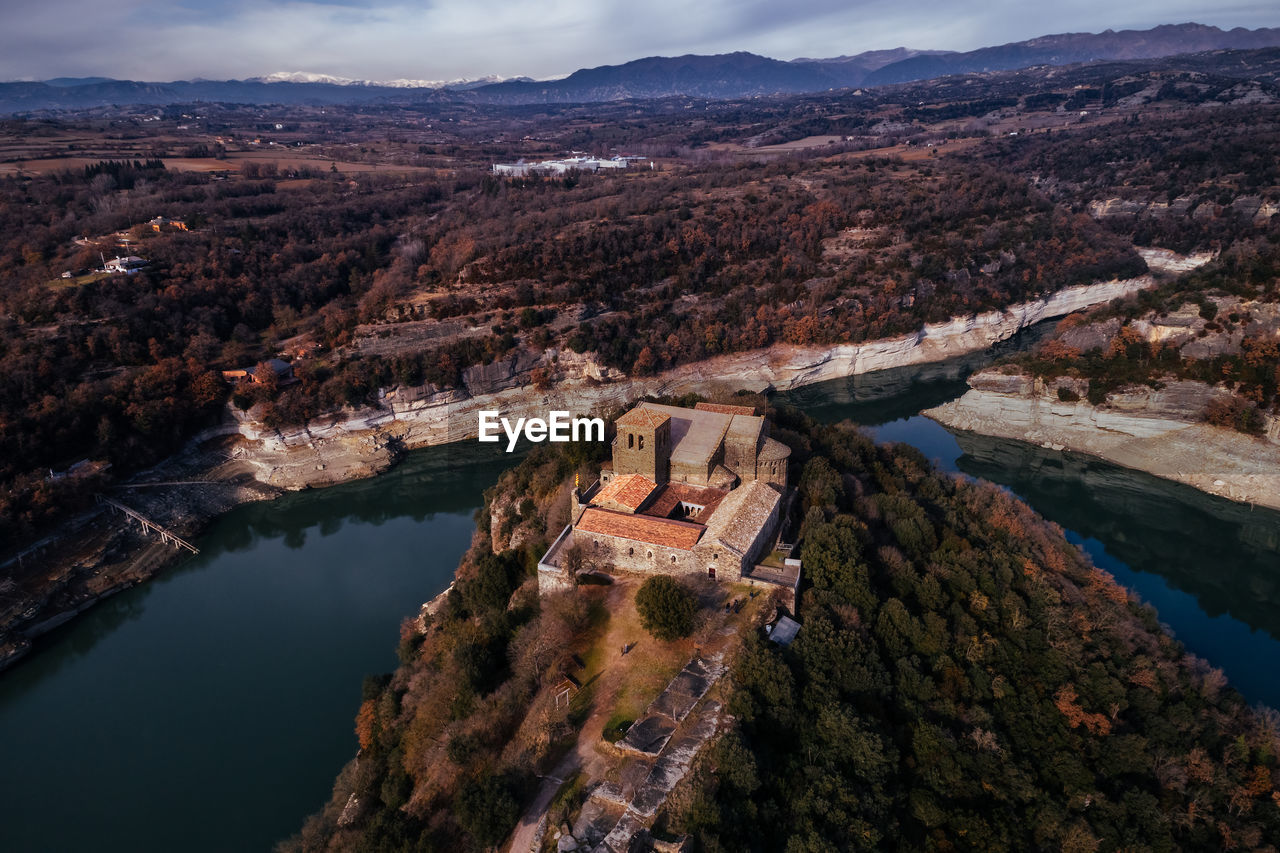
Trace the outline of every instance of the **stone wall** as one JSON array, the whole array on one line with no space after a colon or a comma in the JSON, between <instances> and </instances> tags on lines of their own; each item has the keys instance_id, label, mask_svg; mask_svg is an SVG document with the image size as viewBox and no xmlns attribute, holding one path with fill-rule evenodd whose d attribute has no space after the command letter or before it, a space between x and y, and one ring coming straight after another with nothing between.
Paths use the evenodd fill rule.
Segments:
<instances>
[{"instance_id":1,"label":"stone wall","mask_svg":"<svg viewBox=\"0 0 1280 853\"><path fill-rule=\"evenodd\" d=\"M700 556L692 551L660 546L603 534L574 531L575 541L583 543L588 559L602 568L646 574L705 575L707 570Z\"/></svg>"},{"instance_id":2,"label":"stone wall","mask_svg":"<svg viewBox=\"0 0 1280 853\"><path fill-rule=\"evenodd\" d=\"M243 459L255 467L258 480L292 490L370 475L388 466L394 454L387 439L394 439L394 447L408 449L476 438L479 410L498 410L505 416L540 415L553 408L584 414L609 412L647 394L676 395L690 391L787 390L822 381L889 368L942 360L982 349L1044 319L1063 315L1150 287L1154 280L1146 277L1069 288L1010 308L923 326L919 331L898 337L829 347L777 344L766 349L725 355L672 369L652 377L630 377L598 363L591 355L552 349L536 354L524 352L469 373L462 389L439 390L433 387L389 390L382 407L349 411L305 427L278 431L266 428L254 415L232 410L241 434L250 444ZM534 386L531 373L535 366L552 370L552 387L544 391Z\"/></svg>"}]
</instances>

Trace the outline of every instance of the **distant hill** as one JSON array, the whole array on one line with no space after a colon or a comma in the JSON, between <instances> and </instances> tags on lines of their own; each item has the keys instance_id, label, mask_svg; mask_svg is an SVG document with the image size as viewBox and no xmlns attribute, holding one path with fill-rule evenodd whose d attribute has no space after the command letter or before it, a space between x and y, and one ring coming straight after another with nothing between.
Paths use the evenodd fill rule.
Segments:
<instances>
[{"instance_id":1,"label":"distant hill","mask_svg":"<svg viewBox=\"0 0 1280 853\"><path fill-rule=\"evenodd\" d=\"M1160 26L1147 30L1105 31L1099 34L1079 33L1048 35L1025 41L957 53L910 56L873 70L863 80L864 85L873 86L929 79L954 74L1016 69L1037 65L1062 65L1099 60L1144 59L1222 49L1253 49L1280 45L1280 28L1242 29L1222 30L1216 27L1187 23Z\"/></svg>"},{"instance_id":2,"label":"distant hill","mask_svg":"<svg viewBox=\"0 0 1280 853\"><path fill-rule=\"evenodd\" d=\"M1054 35L961 53L900 48L825 59L798 59L788 63L744 52L713 56L651 57L622 64L581 70L561 80L525 83L506 83L476 87L471 96L484 102L510 104L584 102L665 97L677 95L710 98L737 98L757 95L813 92L836 88L886 85L964 73L1015 69L1038 65L1063 65L1096 60L1143 59L1220 49L1250 49L1280 45L1280 28L1224 31L1216 27L1190 23L1159 26L1149 30Z\"/></svg>"},{"instance_id":3,"label":"distant hill","mask_svg":"<svg viewBox=\"0 0 1280 853\"><path fill-rule=\"evenodd\" d=\"M798 63L837 65L843 65L849 68L859 68L869 72L893 63L899 62L917 56L934 56L954 54L954 51L938 50L921 50L903 47L868 51L855 55L830 58L799 58L791 61Z\"/></svg>"},{"instance_id":4,"label":"distant hill","mask_svg":"<svg viewBox=\"0 0 1280 853\"><path fill-rule=\"evenodd\" d=\"M734 98L765 94L810 92L852 85L834 63L830 70L822 63L786 62L745 52L719 55L688 55L676 57L648 57L626 63L579 70L561 80L501 83L478 87L472 91L472 98L490 103L563 103L658 98L678 95L707 98ZM859 80L863 75L852 69Z\"/></svg>"},{"instance_id":5,"label":"distant hill","mask_svg":"<svg viewBox=\"0 0 1280 853\"><path fill-rule=\"evenodd\" d=\"M113 80L105 78L58 78L42 82L0 83L0 114L135 105L150 106L207 101L230 103L299 105L358 104L383 102L414 103L462 98L480 104L517 105L548 103L586 103L682 96L717 99L818 92L841 88L882 86L966 73L1011 70L1042 65L1064 65L1101 60L1137 60L1223 49L1244 50L1280 46L1280 28L1222 30L1216 27L1188 23L1147 29L1052 35L961 53L899 47L831 58L783 61L745 52L706 56L652 57L577 71L561 80L534 81L522 78L498 82L397 80L379 83L300 72L277 73L264 78L222 81L196 80L161 83Z\"/></svg>"}]
</instances>

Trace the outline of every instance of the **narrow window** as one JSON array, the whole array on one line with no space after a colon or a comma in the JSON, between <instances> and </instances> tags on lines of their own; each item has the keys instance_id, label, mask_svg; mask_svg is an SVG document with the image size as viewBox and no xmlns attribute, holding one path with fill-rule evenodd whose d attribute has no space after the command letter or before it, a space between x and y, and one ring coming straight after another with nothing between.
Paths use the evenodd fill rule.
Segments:
<instances>
[{"instance_id":1,"label":"narrow window","mask_svg":"<svg viewBox=\"0 0 1280 853\"><path fill-rule=\"evenodd\" d=\"M638 449L644 450L644 437L642 434L638 439Z\"/></svg>"},{"instance_id":2,"label":"narrow window","mask_svg":"<svg viewBox=\"0 0 1280 853\"><path fill-rule=\"evenodd\" d=\"M628 556L634 556L634 547L632 547L628 549Z\"/></svg>"},{"instance_id":3,"label":"narrow window","mask_svg":"<svg viewBox=\"0 0 1280 853\"><path fill-rule=\"evenodd\" d=\"M671 557L671 563L674 564L677 562L677 558L674 554Z\"/></svg>"},{"instance_id":4,"label":"narrow window","mask_svg":"<svg viewBox=\"0 0 1280 853\"><path fill-rule=\"evenodd\" d=\"M715 567L708 567L708 577L712 579L716 579L716 571Z\"/></svg>"},{"instance_id":5,"label":"narrow window","mask_svg":"<svg viewBox=\"0 0 1280 853\"><path fill-rule=\"evenodd\" d=\"M627 437L628 445L628 449L634 449L634 442L635 438L634 434L628 433Z\"/></svg>"}]
</instances>

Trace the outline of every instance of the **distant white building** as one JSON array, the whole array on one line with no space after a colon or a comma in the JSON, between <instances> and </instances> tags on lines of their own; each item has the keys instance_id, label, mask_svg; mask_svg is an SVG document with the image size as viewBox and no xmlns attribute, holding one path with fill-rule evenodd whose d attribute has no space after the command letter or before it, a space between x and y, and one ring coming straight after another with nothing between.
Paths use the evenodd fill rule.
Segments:
<instances>
[{"instance_id":1,"label":"distant white building","mask_svg":"<svg viewBox=\"0 0 1280 853\"><path fill-rule=\"evenodd\" d=\"M594 173L603 170L620 170L628 168L628 158L616 157L605 159L586 156L574 156L568 158L531 163L521 160L512 164L493 164L492 169L493 174L511 177L525 177L531 175L560 175L573 171Z\"/></svg>"}]
</instances>

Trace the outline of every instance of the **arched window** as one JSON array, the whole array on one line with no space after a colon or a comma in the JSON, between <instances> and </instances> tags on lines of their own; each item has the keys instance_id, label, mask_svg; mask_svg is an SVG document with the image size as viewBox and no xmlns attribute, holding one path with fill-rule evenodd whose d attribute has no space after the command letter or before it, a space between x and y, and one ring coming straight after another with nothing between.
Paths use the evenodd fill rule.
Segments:
<instances>
[{"instance_id":1,"label":"arched window","mask_svg":"<svg viewBox=\"0 0 1280 853\"><path fill-rule=\"evenodd\" d=\"M638 439L638 449L644 450L644 437L642 434Z\"/></svg>"},{"instance_id":2,"label":"arched window","mask_svg":"<svg viewBox=\"0 0 1280 853\"><path fill-rule=\"evenodd\" d=\"M628 433L627 438L627 443L628 449L633 449L635 437L633 433Z\"/></svg>"},{"instance_id":3,"label":"arched window","mask_svg":"<svg viewBox=\"0 0 1280 853\"><path fill-rule=\"evenodd\" d=\"M652 551L648 551L647 553L647 557L649 558L653 558L653 553Z\"/></svg>"},{"instance_id":4,"label":"arched window","mask_svg":"<svg viewBox=\"0 0 1280 853\"><path fill-rule=\"evenodd\" d=\"M634 556L634 547L632 547L628 549L628 556Z\"/></svg>"},{"instance_id":5,"label":"arched window","mask_svg":"<svg viewBox=\"0 0 1280 853\"><path fill-rule=\"evenodd\" d=\"M671 563L674 564L677 562L677 556L673 554L671 557Z\"/></svg>"}]
</instances>

